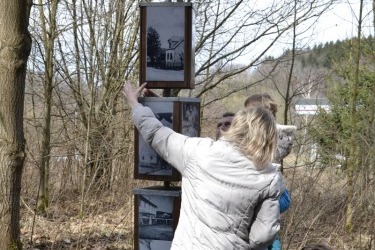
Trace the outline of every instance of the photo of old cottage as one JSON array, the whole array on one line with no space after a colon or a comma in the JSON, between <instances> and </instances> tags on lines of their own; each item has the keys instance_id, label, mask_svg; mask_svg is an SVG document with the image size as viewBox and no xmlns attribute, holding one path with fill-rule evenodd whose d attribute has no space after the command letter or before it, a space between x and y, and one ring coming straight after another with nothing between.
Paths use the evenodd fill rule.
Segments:
<instances>
[{"instance_id":1,"label":"photo of old cottage","mask_svg":"<svg viewBox=\"0 0 375 250\"><path fill-rule=\"evenodd\" d=\"M168 176L172 175L172 166L169 164L162 158L146 143L144 139L140 135L139 139L138 162L138 174L157 175ZM166 127L173 128L173 120L172 122L173 114L173 102L141 102L146 106L150 107L154 113L156 118Z\"/></svg>"},{"instance_id":2,"label":"photo of old cottage","mask_svg":"<svg viewBox=\"0 0 375 250\"><path fill-rule=\"evenodd\" d=\"M143 188L133 190L134 196L134 236L135 250L166 250L170 249L178 221L181 202L181 187L176 187L155 186Z\"/></svg>"},{"instance_id":3,"label":"photo of old cottage","mask_svg":"<svg viewBox=\"0 0 375 250\"><path fill-rule=\"evenodd\" d=\"M165 246L170 246L171 242L173 238L173 219L172 215L173 209L173 197L169 196L145 195L138 195L138 207L139 215L138 214L139 222L139 249L146 249L159 250L166 249Z\"/></svg>"},{"instance_id":4,"label":"photo of old cottage","mask_svg":"<svg viewBox=\"0 0 375 250\"><path fill-rule=\"evenodd\" d=\"M184 38L182 37L176 37L176 36L169 39L168 38L168 42L169 48L166 50L165 55L165 66L168 70L169 69L183 70L184 62Z\"/></svg>"},{"instance_id":5,"label":"photo of old cottage","mask_svg":"<svg viewBox=\"0 0 375 250\"><path fill-rule=\"evenodd\" d=\"M141 137L139 141L139 174L160 175L172 175L172 168L170 164L169 164L162 158L146 143L142 137ZM173 124L172 123L172 113L156 113L155 116L160 120L163 125L167 127L172 128Z\"/></svg>"},{"instance_id":6,"label":"photo of old cottage","mask_svg":"<svg viewBox=\"0 0 375 250\"><path fill-rule=\"evenodd\" d=\"M147 10L147 25L146 46L147 50L146 55L146 81L184 81L185 40L184 38L185 30L185 11L184 7L164 7L150 6Z\"/></svg>"}]
</instances>

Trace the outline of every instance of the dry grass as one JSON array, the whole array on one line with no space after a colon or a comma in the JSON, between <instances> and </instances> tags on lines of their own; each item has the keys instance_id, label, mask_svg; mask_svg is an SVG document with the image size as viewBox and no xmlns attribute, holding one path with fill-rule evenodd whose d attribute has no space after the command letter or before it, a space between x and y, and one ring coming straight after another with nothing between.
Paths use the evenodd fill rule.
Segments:
<instances>
[{"instance_id":1,"label":"dry grass","mask_svg":"<svg viewBox=\"0 0 375 250\"><path fill-rule=\"evenodd\" d=\"M38 215L34 216L35 202L30 196L30 190L23 196L21 222L22 241L25 249L133 249L133 213L134 209L132 189L147 186L160 185L161 183L130 180L125 180L123 185L118 184L115 188L106 191L92 192L86 197L84 217L79 218L80 200L80 193L75 190L65 190L59 194L55 194L46 215ZM340 169L332 168L321 169L304 166L295 166L292 157L285 165L286 184L292 195L292 206L282 217L282 229L280 234L283 242L283 249L300 249L304 245L310 243L325 243L336 249L360 249L369 250L374 249L374 218L371 211L364 207L359 197L360 191L356 192L355 202L354 231L350 235L344 229L346 214L346 182L345 175Z\"/></svg>"},{"instance_id":2,"label":"dry grass","mask_svg":"<svg viewBox=\"0 0 375 250\"><path fill-rule=\"evenodd\" d=\"M373 225L375 218L367 217L364 221L360 213L370 215L372 211L364 210L359 197L355 194L354 203L353 231L349 234L344 228L346 217L346 206L347 202L346 189L346 177L344 171L335 167L323 168L313 168L305 166L286 168L285 173L287 180L287 185L292 194L292 204L290 208L282 218L282 229L283 249L301 249L305 244L314 243L321 243L329 245L335 249L375 249L374 244L374 231L369 228ZM291 162L287 162L287 166L293 166Z\"/></svg>"},{"instance_id":3,"label":"dry grass","mask_svg":"<svg viewBox=\"0 0 375 250\"><path fill-rule=\"evenodd\" d=\"M87 203L85 215L81 218L79 216L79 201L75 199L52 205L48 210L48 214L44 216L36 215L35 218L32 210L23 205L21 226L22 239L25 249L119 249L132 249L133 231L133 217L132 200L131 196L124 196L122 200L113 200L113 196L104 194L95 199L91 199Z\"/></svg>"}]
</instances>

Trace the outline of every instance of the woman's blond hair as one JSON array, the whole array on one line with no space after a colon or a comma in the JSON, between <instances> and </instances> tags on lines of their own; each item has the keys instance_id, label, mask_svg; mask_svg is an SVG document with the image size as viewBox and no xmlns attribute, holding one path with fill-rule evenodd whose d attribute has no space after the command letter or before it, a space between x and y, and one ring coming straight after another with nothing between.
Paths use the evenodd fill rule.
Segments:
<instances>
[{"instance_id":1,"label":"woman's blond hair","mask_svg":"<svg viewBox=\"0 0 375 250\"><path fill-rule=\"evenodd\" d=\"M254 162L255 166L259 169L263 168L270 163L273 158L275 152L277 141L277 133L275 119L272 113L264 107L257 106L238 111L236 114L228 131L224 132L223 133L225 140L229 141L239 148L243 154Z\"/></svg>"}]
</instances>

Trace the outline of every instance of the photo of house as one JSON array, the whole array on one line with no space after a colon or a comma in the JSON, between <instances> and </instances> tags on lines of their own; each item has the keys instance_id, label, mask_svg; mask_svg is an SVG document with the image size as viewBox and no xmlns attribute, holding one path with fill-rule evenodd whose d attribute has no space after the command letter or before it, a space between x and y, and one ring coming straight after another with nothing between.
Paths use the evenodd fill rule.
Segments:
<instances>
[{"instance_id":1,"label":"photo of house","mask_svg":"<svg viewBox=\"0 0 375 250\"><path fill-rule=\"evenodd\" d=\"M164 7L150 6L147 10L147 27L146 46L147 50L146 55L146 60L147 64L146 69L146 81L183 81L184 79L185 42L184 34L185 30L185 11L184 7Z\"/></svg>"},{"instance_id":2,"label":"photo of house","mask_svg":"<svg viewBox=\"0 0 375 250\"><path fill-rule=\"evenodd\" d=\"M169 39L168 40L168 44L169 46L165 54L165 67L169 69L183 70L184 62L184 38L182 37L173 37Z\"/></svg>"},{"instance_id":3,"label":"photo of house","mask_svg":"<svg viewBox=\"0 0 375 250\"><path fill-rule=\"evenodd\" d=\"M181 187L152 186L133 190L135 203L134 206L134 236L135 250L166 250L171 248L171 246L174 234L178 221L181 202Z\"/></svg>"},{"instance_id":4,"label":"photo of house","mask_svg":"<svg viewBox=\"0 0 375 250\"><path fill-rule=\"evenodd\" d=\"M168 176L172 175L172 166L169 164L162 158L149 146L141 136L139 136L138 163L138 174L155 175L159 175ZM154 113L156 118L166 127L173 128L173 120L172 122L173 114L173 102L141 102L146 106L150 107Z\"/></svg>"},{"instance_id":5,"label":"photo of house","mask_svg":"<svg viewBox=\"0 0 375 250\"><path fill-rule=\"evenodd\" d=\"M169 249L173 238L173 218L172 214L173 210L173 196L144 195L138 195L138 207L139 245L139 249L158 250Z\"/></svg>"}]
</instances>

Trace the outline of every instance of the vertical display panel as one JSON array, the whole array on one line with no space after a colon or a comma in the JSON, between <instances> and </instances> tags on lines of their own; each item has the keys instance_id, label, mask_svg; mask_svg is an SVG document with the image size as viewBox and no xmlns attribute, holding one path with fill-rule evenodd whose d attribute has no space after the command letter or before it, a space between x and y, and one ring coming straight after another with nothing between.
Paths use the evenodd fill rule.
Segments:
<instances>
[{"instance_id":1,"label":"vertical display panel","mask_svg":"<svg viewBox=\"0 0 375 250\"><path fill-rule=\"evenodd\" d=\"M180 187L172 187L167 188L163 187L150 187L133 190L135 203L134 210L135 219L134 236L134 248L138 250L165 250L170 249L176 227L178 222L181 200L181 194Z\"/></svg>"},{"instance_id":2,"label":"vertical display panel","mask_svg":"<svg viewBox=\"0 0 375 250\"><path fill-rule=\"evenodd\" d=\"M158 120L165 126L170 128L179 133L192 137L198 137L200 134L200 100L196 98L164 97L147 97L145 98L140 98L140 103L150 108L153 112ZM135 132L135 142L134 173L134 178L141 179L163 181L180 181L181 179L179 172L170 165L151 148L142 137L136 129Z\"/></svg>"},{"instance_id":3,"label":"vertical display panel","mask_svg":"<svg viewBox=\"0 0 375 250\"><path fill-rule=\"evenodd\" d=\"M173 88L188 89L194 88L194 65L193 30L193 12L191 3L167 3L141 3L140 8L141 24L140 28L141 32L140 71L140 84L146 81L148 82L147 88Z\"/></svg>"}]
</instances>

